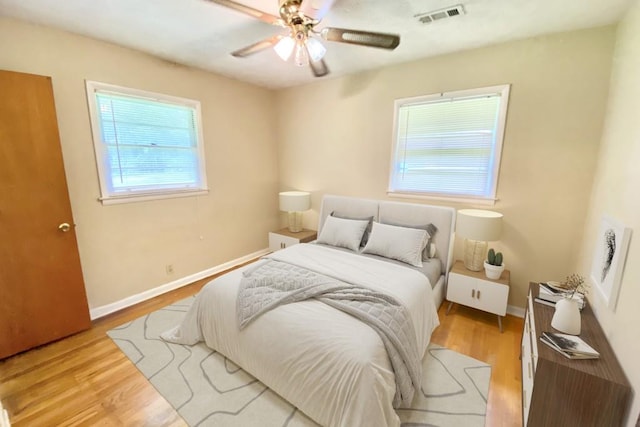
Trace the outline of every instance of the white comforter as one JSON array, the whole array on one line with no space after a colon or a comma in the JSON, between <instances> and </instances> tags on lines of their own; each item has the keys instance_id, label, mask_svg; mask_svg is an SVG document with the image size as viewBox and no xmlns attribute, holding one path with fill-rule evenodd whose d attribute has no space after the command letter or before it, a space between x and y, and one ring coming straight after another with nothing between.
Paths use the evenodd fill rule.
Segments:
<instances>
[{"instance_id":1,"label":"white comforter","mask_svg":"<svg viewBox=\"0 0 640 427\"><path fill-rule=\"evenodd\" d=\"M323 426L366 427L393 427L401 424L392 406L395 389L394 375L382 341L375 331L358 320L319 301L311 300L281 306L265 314L240 332L237 324L236 301L242 268L215 279L203 288L181 324L161 336L168 341L191 345L204 340L207 345L228 357ZM419 352L423 357L433 329L439 324L430 284L424 275L412 269L312 244L299 244L269 255L271 258L297 265L348 282L391 294L407 306L414 324Z\"/></svg>"}]
</instances>

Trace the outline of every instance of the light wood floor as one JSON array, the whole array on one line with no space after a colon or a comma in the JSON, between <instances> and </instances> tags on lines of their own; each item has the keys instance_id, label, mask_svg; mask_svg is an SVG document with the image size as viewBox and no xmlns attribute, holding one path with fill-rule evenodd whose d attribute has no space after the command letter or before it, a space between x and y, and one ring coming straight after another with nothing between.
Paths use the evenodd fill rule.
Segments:
<instances>
[{"instance_id":1,"label":"light wood floor","mask_svg":"<svg viewBox=\"0 0 640 427\"><path fill-rule=\"evenodd\" d=\"M209 278L95 321L91 329L68 338L15 356L0 362L0 398L14 426L68 426L72 425L133 426L185 426L184 421L107 336L105 331L198 292ZM438 312L442 323L432 337L433 342L491 364L492 372L486 426L492 427L521 425L519 345L523 323L522 319L510 316L503 320L504 333L499 333L496 317L478 311L455 305L449 315L445 315L446 301Z\"/></svg>"},{"instance_id":2,"label":"light wood floor","mask_svg":"<svg viewBox=\"0 0 640 427\"><path fill-rule=\"evenodd\" d=\"M449 314L445 314L449 303L445 300L438 312L441 323L432 336L432 342L490 364L492 369L485 427L515 427L522 426L521 380L520 349L524 319L508 315L502 320L504 332L500 333L496 316L466 307L454 304Z\"/></svg>"}]
</instances>

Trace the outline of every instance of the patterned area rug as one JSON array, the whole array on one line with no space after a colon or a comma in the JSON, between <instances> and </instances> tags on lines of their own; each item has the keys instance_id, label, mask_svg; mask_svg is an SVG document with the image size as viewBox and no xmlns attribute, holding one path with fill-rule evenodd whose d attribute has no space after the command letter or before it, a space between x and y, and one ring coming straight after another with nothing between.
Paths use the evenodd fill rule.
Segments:
<instances>
[{"instance_id":1,"label":"patterned area rug","mask_svg":"<svg viewBox=\"0 0 640 427\"><path fill-rule=\"evenodd\" d=\"M166 343L159 338L159 334L178 324L193 301L191 297L137 319L112 330L107 333L134 364L178 412L190 426L257 427L305 427L318 426L313 421L224 356L200 343L190 347L181 345ZM489 365L445 348L431 344L423 361L423 389L415 396L411 409L398 409L403 427L459 426L470 427L484 425L491 370Z\"/></svg>"}]
</instances>

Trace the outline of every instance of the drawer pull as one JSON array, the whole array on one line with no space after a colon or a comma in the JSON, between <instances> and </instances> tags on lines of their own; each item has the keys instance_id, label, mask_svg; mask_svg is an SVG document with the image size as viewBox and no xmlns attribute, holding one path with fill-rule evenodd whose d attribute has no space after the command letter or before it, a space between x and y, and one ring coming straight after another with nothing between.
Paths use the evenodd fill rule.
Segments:
<instances>
[{"instance_id":1,"label":"drawer pull","mask_svg":"<svg viewBox=\"0 0 640 427\"><path fill-rule=\"evenodd\" d=\"M472 291L472 298L475 298L475 292L476 292L474 288Z\"/></svg>"},{"instance_id":2,"label":"drawer pull","mask_svg":"<svg viewBox=\"0 0 640 427\"><path fill-rule=\"evenodd\" d=\"M480 290L478 290L477 293L477 299L480 299Z\"/></svg>"}]
</instances>

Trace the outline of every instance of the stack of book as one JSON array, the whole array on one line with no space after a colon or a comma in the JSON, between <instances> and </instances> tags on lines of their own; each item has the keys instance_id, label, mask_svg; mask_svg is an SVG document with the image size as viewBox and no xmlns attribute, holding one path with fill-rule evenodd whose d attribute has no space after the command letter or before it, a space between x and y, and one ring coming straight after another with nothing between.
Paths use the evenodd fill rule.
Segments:
<instances>
[{"instance_id":1,"label":"stack of book","mask_svg":"<svg viewBox=\"0 0 640 427\"><path fill-rule=\"evenodd\" d=\"M543 332L540 338L541 341L568 358L573 359L595 359L599 358L599 353L580 338L576 336L558 333L548 332Z\"/></svg>"},{"instance_id":2,"label":"stack of book","mask_svg":"<svg viewBox=\"0 0 640 427\"><path fill-rule=\"evenodd\" d=\"M585 299L584 295L576 292L572 296L559 286L553 284L553 282L542 283L539 283L539 290L538 297L534 300L539 303L551 306L555 306L555 303L561 299L570 297L578 302L579 309L581 310L585 307Z\"/></svg>"}]
</instances>

